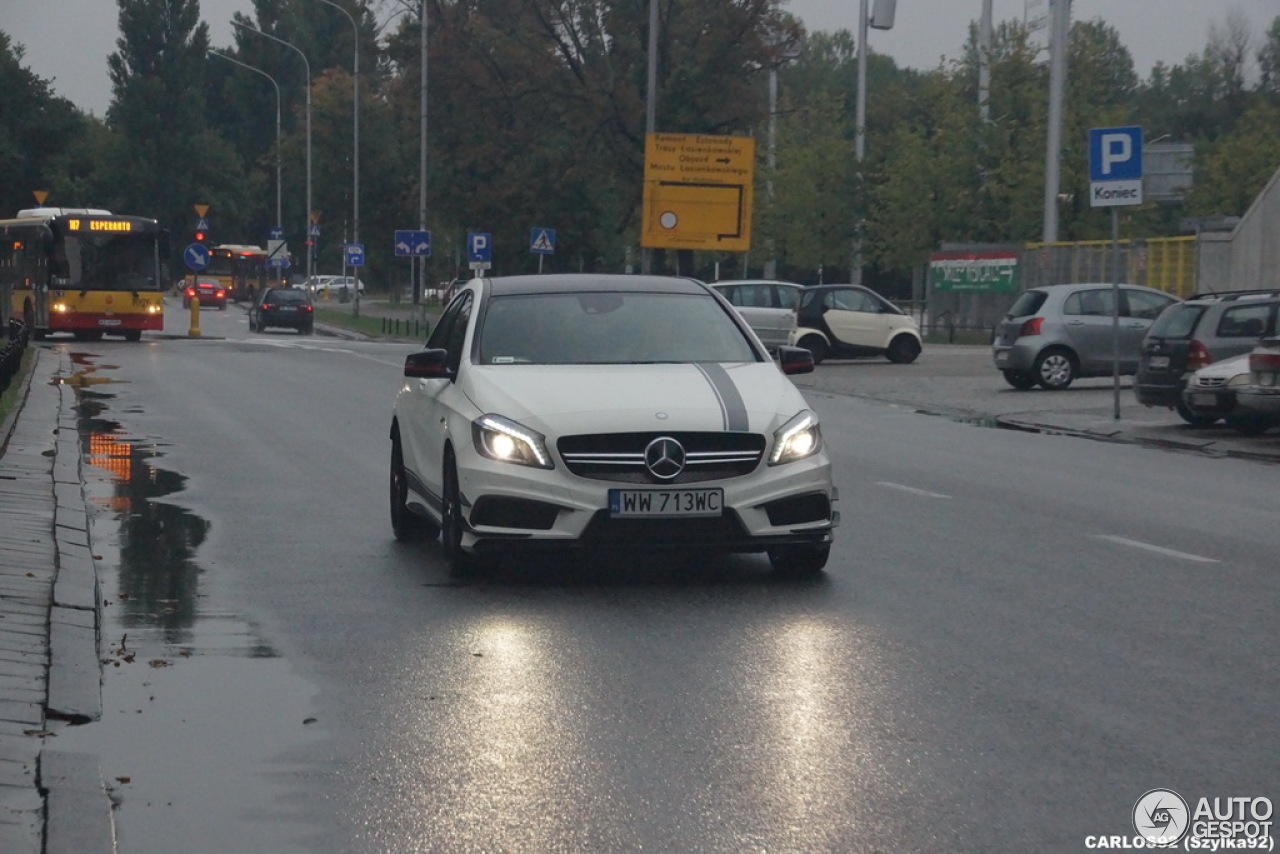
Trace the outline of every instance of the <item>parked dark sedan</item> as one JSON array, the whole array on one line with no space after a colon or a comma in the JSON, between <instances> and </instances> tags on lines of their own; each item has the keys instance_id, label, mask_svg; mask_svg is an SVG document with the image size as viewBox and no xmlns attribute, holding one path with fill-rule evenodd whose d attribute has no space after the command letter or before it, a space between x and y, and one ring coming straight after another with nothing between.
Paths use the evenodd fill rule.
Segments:
<instances>
[{"instance_id":1,"label":"parked dark sedan","mask_svg":"<svg viewBox=\"0 0 1280 854\"><path fill-rule=\"evenodd\" d=\"M250 308L248 316L250 331L264 332L268 327L279 327L296 329L299 334L312 334L314 326L314 313L311 297L304 288L273 287L262 290L258 298Z\"/></svg>"}]
</instances>

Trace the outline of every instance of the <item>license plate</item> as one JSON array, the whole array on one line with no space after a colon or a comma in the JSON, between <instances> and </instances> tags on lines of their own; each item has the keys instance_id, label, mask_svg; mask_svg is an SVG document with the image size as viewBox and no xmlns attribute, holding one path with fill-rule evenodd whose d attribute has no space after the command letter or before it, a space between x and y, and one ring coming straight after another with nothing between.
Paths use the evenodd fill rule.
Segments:
<instances>
[{"instance_id":1,"label":"license plate","mask_svg":"<svg viewBox=\"0 0 1280 854\"><path fill-rule=\"evenodd\" d=\"M609 489L609 506L611 517L718 517L722 515L723 501L723 490L719 488L704 489L638 490Z\"/></svg>"},{"instance_id":2,"label":"license plate","mask_svg":"<svg viewBox=\"0 0 1280 854\"><path fill-rule=\"evenodd\" d=\"M103 326L112 327L121 325L121 319L99 319L98 325Z\"/></svg>"},{"instance_id":3,"label":"license plate","mask_svg":"<svg viewBox=\"0 0 1280 854\"><path fill-rule=\"evenodd\" d=\"M297 307L293 306L283 306L279 309L283 312L295 312Z\"/></svg>"},{"instance_id":4,"label":"license plate","mask_svg":"<svg viewBox=\"0 0 1280 854\"><path fill-rule=\"evenodd\" d=\"M1170 364L1170 356L1150 356L1148 363L1148 367L1153 370L1163 370L1168 368Z\"/></svg>"},{"instance_id":5,"label":"license plate","mask_svg":"<svg viewBox=\"0 0 1280 854\"><path fill-rule=\"evenodd\" d=\"M1203 407L1213 407L1217 405L1217 395L1210 393L1194 393L1190 395L1190 401L1192 405Z\"/></svg>"}]
</instances>

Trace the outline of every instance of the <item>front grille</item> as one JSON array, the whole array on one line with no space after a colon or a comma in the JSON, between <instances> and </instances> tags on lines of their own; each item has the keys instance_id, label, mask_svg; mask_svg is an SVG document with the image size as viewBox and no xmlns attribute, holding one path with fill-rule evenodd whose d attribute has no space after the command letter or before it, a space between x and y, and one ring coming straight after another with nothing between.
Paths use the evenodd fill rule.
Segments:
<instances>
[{"instance_id":1,"label":"front grille","mask_svg":"<svg viewBox=\"0 0 1280 854\"><path fill-rule=\"evenodd\" d=\"M599 510L593 517L581 536L582 543L595 545L610 544L660 549L677 548L713 548L740 545L750 538L735 512L729 510L722 517L642 519L630 518L612 519L607 510Z\"/></svg>"},{"instance_id":2,"label":"front grille","mask_svg":"<svg viewBox=\"0 0 1280 854\"><path fill-rule=\"evenodd\" d=\"M1202 390L1214 390L1225 386L1228 379L1221 377L1194 377L1189 383L1190 388Z\"/></svg>"},{"instance_id":3,"label":"front grille","mask_svg":"<svg viewBox=\"0 0 1280 854\"><path fill-rule=\"evenodd\" d=\"M765 438L758 434L733 432L644 432L611 434L586 434L562 437L557 444L557 449L570 472L581 477L618 483L679 485L726 479L750 474L760 464L765 448ZM676 439L685 450L685 467L675 479L663 480L652 476L645 465L645 449L654 440L663 436Z\"/></svg>"},{"instance_id":4,"label":"front grille","mask_svg":"<svg viewBox=\"0 0 1280 854\"><path fill-rule=\"evenodd\" d=\"M771 525L776 526L794 525L827 520L831 518L831 503L826 493L809 493L803 495L793 496L768 503L764 507Z\"/></svg>"}]
</instances>

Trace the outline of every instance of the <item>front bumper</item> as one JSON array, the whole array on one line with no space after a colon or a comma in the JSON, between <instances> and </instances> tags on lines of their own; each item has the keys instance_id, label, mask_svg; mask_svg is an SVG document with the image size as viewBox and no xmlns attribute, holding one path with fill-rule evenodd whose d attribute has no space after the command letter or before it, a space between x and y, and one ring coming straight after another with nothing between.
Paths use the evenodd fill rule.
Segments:
<instances>
[{"instance_id":1,"label":"front bumper","mask_svg":"<svg viewBox=\"0 0 1280 854\"><path fill-rule=\"evenodd\" d=\"M646 551L760 552L775 546L830 543L839 519L835 506L839 494L831 482L831 467L826 455L773 467L762 464L748 475L696 485L723 488L724 512L718 517L668 518L611 518L608 495L610 488L663 488L658 485L630 484L591 479L571 474L561 465L551 471L492 461L469 452L458 458L458 473L464 508L463 549L485 554L543 548L594 549L617 547Z\"/></svg>"},{"instance_id":2,"label":"front bumper","mask_svg":"<svg viewBox=\"0 0 1280 854\"><path fill-rule=\"evenodd\" d=\"M1268 387L1252 385L1238 387L1236 391L1237 409L1268 415L1280 415L1280 387Z\"/></svg>"}]
</instances>

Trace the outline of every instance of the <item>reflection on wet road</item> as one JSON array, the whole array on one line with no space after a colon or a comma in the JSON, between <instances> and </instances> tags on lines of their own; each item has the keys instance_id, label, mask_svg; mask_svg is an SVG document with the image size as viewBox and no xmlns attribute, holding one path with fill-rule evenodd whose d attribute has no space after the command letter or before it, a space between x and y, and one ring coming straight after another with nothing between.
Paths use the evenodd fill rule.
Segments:
<instances>
[{"instance_id":1,"label":"reflection on wet road","mask_svg":"<svg viewBox=\"0 0 1280 854\"><path fill-rule=\"evenodd\" d=\"M163 455L156 443L133 437L111 416L110 367L95 365L91 354L73 356L77 371L69 381L76 386L85 483L102 599L103 719L62 732L58 748L96 752L117 808L115 816L122 851L230 851L226 826L207 806L211 801L247 816L254 831L240 850L283 850L296 844L305 826L290 821L290 807L272 804L282 791L271 778L290 771L284 752L322 736L309 711L314 688L296 675L244 617L217 609L216 580L199 564L198 553L210 530L209 522L172 501L183 491L185 477L158 465Z\"/></svg>"}]
</instances>

